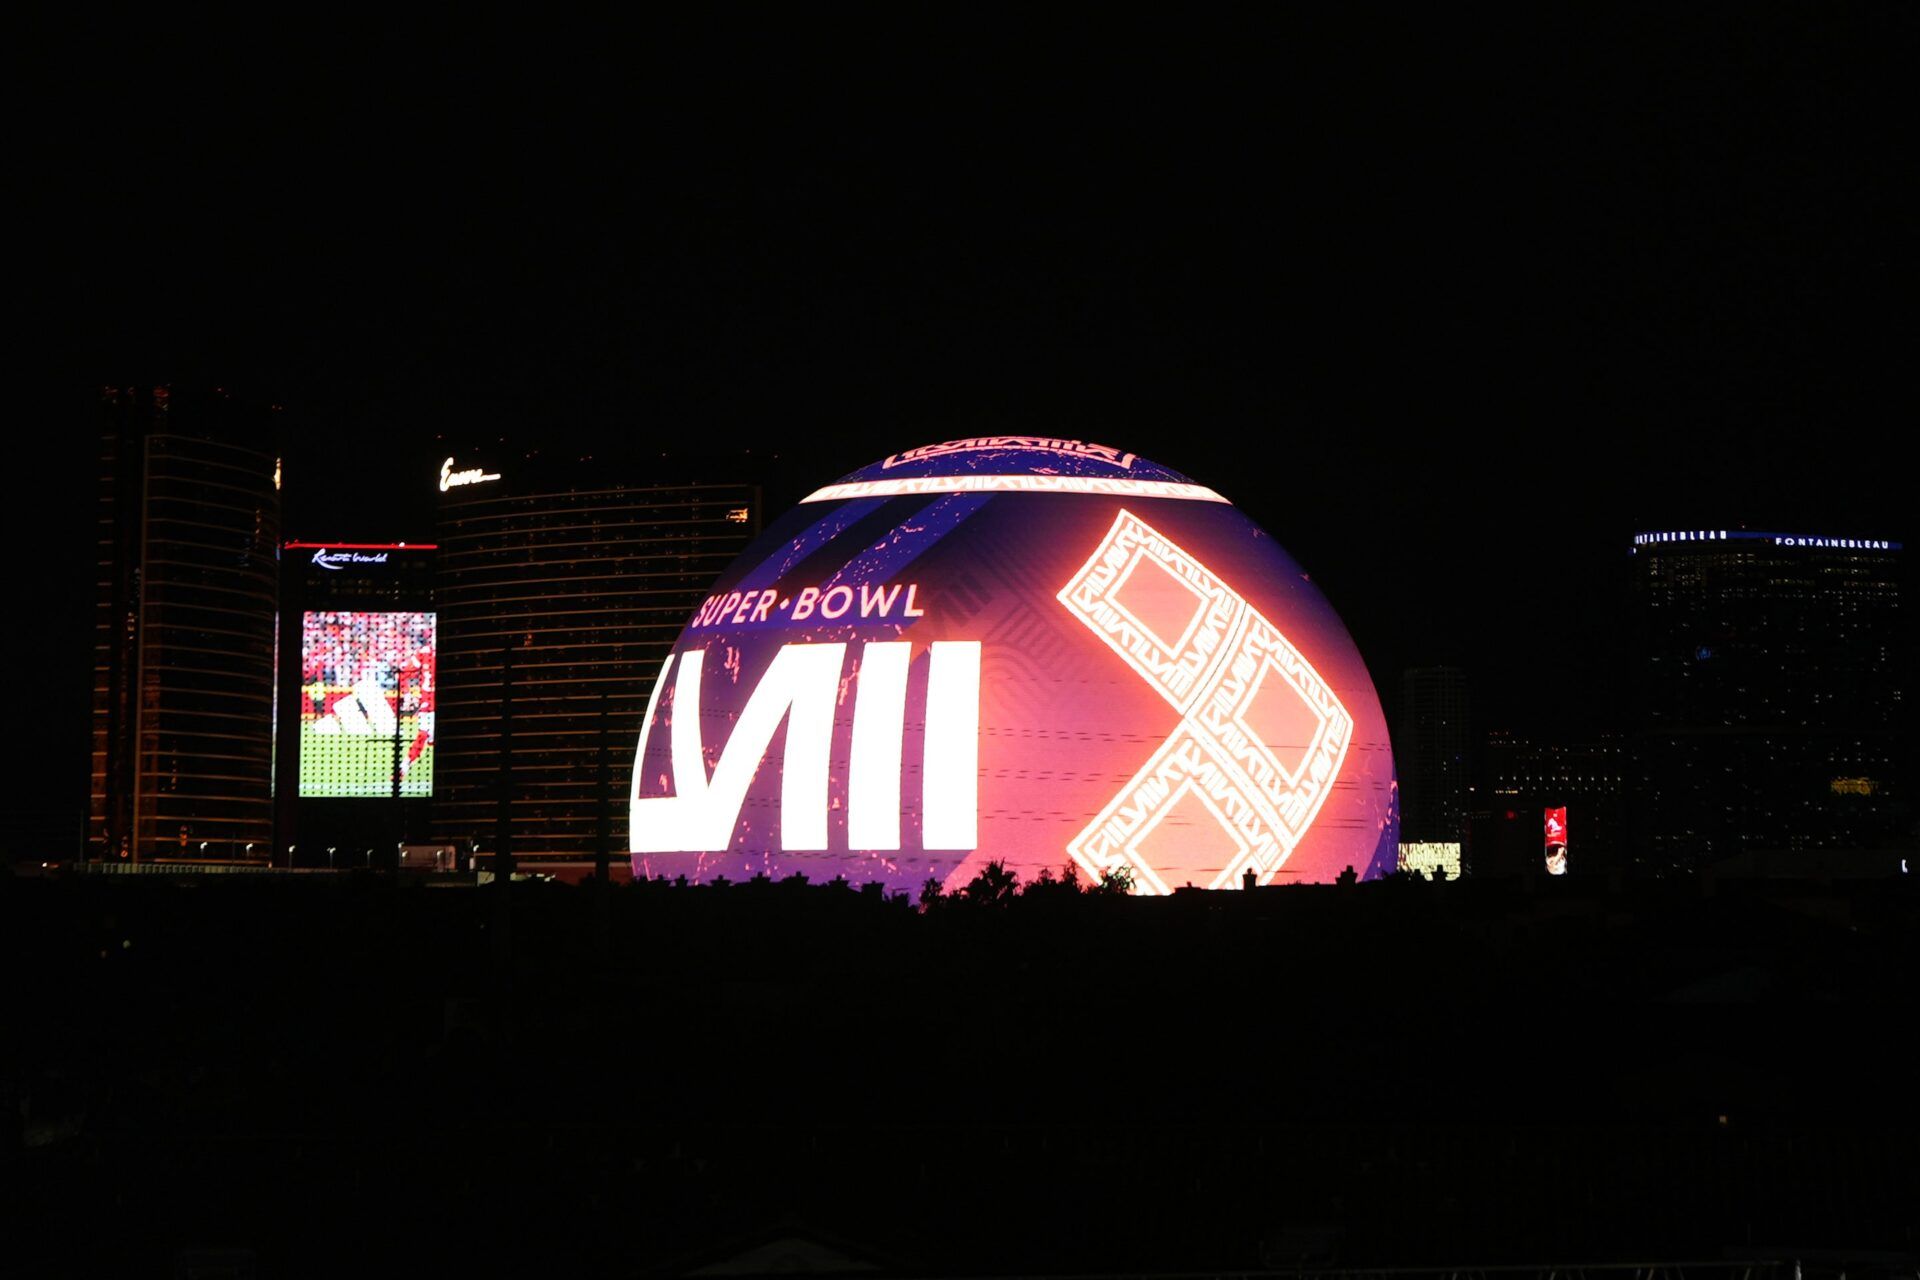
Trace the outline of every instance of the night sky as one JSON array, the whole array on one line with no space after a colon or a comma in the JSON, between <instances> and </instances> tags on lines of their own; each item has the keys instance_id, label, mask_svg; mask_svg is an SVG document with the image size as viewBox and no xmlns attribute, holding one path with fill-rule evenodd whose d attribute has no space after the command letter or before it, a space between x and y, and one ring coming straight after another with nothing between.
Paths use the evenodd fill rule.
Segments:
<instances>
[{"instance_id":1,"label":"night sky","mask_svg":"<svg viewBox=\"0 0 1920 1280\"><path fill-rule=\"evenodd\" d=\"M90 529L98 386L146 381L227 386L283 404L295 454L328 469L334 511L309 511L289 533L318 538L416 536L429 525L438 443L507 436L556 448L775 452L798 490L910 445L981 432L1059 433L1124 446L1175 467L1237 500L1307 567L1345 616L1391 707L1403 666L1449 660L1471 669L1481 722L1569 737L1606 727L1615 692L1621 575L1634 529L1728 525L1911 538L1910 478L1886 454L1914 431L1914 11L1861 6L1747 6L1584 16L1377 10L1339 4L1196 22L1182 11L1122 24L1107 9L1057 15L824 11L803 23L757 10L611 29L549 21L332 17L300 30L249 17L196 26L106 19L44 35L46 95L23 121L33 181L22 183L52 284L49 356L29 374L48 416L11 511L46 621L8 639L27 714L46 729L8 827L71 851L84 803Z\"/></svg>"}]
</instances>

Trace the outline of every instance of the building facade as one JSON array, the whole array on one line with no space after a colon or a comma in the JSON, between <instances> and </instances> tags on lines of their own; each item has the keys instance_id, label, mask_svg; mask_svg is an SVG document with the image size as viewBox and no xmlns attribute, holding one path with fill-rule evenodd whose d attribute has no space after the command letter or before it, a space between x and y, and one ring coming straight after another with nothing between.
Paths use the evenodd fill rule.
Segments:
<instances>
[{"instance_id":1,"label":"building facade","mask_svg":"<svg viewBox=\"0 0 1920 1280\"><path fill-rule=\"evenodd\" d=\"M1637 760L1635 856L1655 872L1688 869L1754 851L1870 847L1889 838L1909 819L1903 787L1913 650L1901 613L1903 547L1894 541L1731 530L1640 533L1632 546L1637 635L1633 673Z\"/></svg>"},{"instance_id":2,"label":"building facade","mask_svg":"<svg viewBox=\"0 0 1920 1280\"><path fill-rule=\"evenodd\" d=\"M1560 811L1567 829L1563 834L1570 871L1583 875L1626 868L1628 784L1632 756L1625 737L1608 734L1584 741L1560 742L1542 741L1501 729L1486 733L1481 748L1480 794L1485 800L1475 818L1474 847L1480 869L1507 874L1541 869L1547 841L1545 818L1548 810Z\"/></svg>"},{"instance_id":3,"label":"building facade","mask_svg":"<svg viewBox=\"0 0 1920 1280\"><path fill-rule=\"evenodd\" d=\"M762 497L755 484L648 476L644 470L582 459L558 462L523 455L476 462L449 457L440 467L436 584L440 647L433 838L486 856L507 842L516 863L531 870L590 866L604 842L621 865L633 747L653 681L679 632L719 575L760 530Z\"/></svg>"},{"instance_id":4,"label":"building facade","mask_svg":"<svg viewBox=\"0 0 1920 1280\"><path fill-rule=\"evenodd\" d=\"M280 487L273 409L219 393L144 387L106 389L103 398L88 858L115 860L264 858L272 836L273 733Z\"/></svg>"},{"instance_id":5,"label":"building facade","mask_svg":"<svg viewBox=\"0 0 1920 1280\"><path fill-rule=\"evenodd\" d=\"M280 696L277 724L276 861L293 866L382 866L398 844L426 839L433 782L436 658L433 577L436 548L430 543L296 540L283 543Z\"/></svg>"},{"instance_id":6,"label":"building facade","mask_svg":"<svg viewBox=\"0 0 1920 1280\"><path fill-rule=\"evenodd\" d=\"M1406 670L1403 674L1400 723L1395 734L1401 801L1401 834L1403 841L1419 843L1456 843L1465 841L1471 786L1470 713L1467 675L1460 668L1441 666Z\"/></svg>"}]
</instances>

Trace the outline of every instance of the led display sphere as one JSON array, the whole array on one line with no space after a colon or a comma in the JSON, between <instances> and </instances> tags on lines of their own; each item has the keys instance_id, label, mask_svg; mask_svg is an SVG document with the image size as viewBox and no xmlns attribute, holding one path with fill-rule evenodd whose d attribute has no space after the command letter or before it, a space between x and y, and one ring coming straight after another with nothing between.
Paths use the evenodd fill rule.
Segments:
<instances>
[{"instance_id":1,"label":"led display sphere","mask_svg":"<svg viewBox=\"0 0 1920 1280\"><path fill-rule=\"evenodd\" d=\"M1004 436L942 443L891 456L811 494L733 563L689 621L651 691L633 773L629 837L636 876L835 878L917 891L929 878L955 889L997 860L1025 879L1074 867L1084 882L1123 869L1138 892L1323 880L1391 871L1397 842L1394 775L1385 721L1362 659L1328 601L1265 532L1212 491L1134 454L1076 441Z\"/></svg>"}]
</instances>

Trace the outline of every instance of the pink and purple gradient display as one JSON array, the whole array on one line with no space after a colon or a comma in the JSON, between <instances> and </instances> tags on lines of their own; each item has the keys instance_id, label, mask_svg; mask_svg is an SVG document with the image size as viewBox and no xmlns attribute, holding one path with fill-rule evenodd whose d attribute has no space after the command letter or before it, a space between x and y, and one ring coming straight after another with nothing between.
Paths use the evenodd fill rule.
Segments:
<instances>
[{"instance_id":1,"label":"pink and purple gradient display","mask_svg":"<svg viewBox=\"0 0 1920 1280\"><path fill-rule=\"evenodd\" d=\"M629 828L635 875L738 879L798 874L916 891L930 878L954 889L996 859L1026 878L1073 865L1084 881L1122 869L1140 892L1331 880L1349 867L1364 878L1392 870L1397 847L1396 789L1387 727L1363 661L1332 607L1281 547L1217 494L1140 457L1072 440L997 438L944 443L892 456L824 488L784 516L722 576L684 630L654 688L637 753Z\"/></svg>"}]
</instances>

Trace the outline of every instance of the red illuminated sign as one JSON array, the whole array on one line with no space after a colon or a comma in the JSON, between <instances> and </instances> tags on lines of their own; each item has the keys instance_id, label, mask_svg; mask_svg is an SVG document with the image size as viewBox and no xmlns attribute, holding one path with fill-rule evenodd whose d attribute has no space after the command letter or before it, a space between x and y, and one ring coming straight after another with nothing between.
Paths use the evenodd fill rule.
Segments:
<instances>
[{"instance_id":1,"label":"red illuminated sign","mask_svg":"<svg viewBox=\"0 0 1920 1280\"><path fill-rule=\"evenodd\" d=\"M1567 854L1567 813L1565 807L1546 808L1544 822L1546 867L1550 874L1558 875L1566 873L1568 863Z\"/></svg>"}]
</instances>

